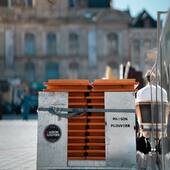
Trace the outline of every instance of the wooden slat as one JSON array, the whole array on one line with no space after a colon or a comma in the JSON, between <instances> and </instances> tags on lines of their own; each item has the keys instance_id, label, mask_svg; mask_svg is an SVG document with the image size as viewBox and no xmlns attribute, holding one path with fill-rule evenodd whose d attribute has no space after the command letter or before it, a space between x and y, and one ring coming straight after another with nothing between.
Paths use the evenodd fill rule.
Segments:
<instances>
[{"instance_id":1,"label":"wooden slat","mask_svg":"<svg viewBox=\"0 0 170 170\"><path fill-rule=\"evenodd\" d=\"M88 153L96 153L94 154L98 153L99 154L100 153L105 154L105 151L103 150L96 150L90 149L85 151Z\"/></svg>"},{"instance_id":2,"label":"wooden slat","mask_svg":"<svg viewBox=\"0 0 170 170\"><path fill-rule=\"evenodd\" d=\"M69 150L68 153L71 154L78 153L83 154L82 151L83 150Z\"/></svg>"},{"instance_id":3,"label":"wooden slat","mask_svg":"<svg viewBox=\"0 0 170 170\"><path fill-rule=\"evenodd\" d=\"M86 93L76 92L78 91L74 92L70 92L69 90L69 98L74 97L85 97Z\"/></svg>"},{"instance_id":4,"label":"wooden slat","mask_svg":"<svg viewBox=\"0 0 170 170\"><path fill-rule=\"evenodd\" d=\"M87 86L76 86L68 85L70 86L66 85L68 86L63 85L59 86L60 85L48 85L47 89L50 89L59 90L57 89L61 90L59 89L72 90L87 90L90 88Z\"/></svg>"},{"instance_id":5,"label":"wooden slat","mask_svg":"<svg viewBox=\"0 0 170 170\"><path fill-rule=\"evenodd\" d=\"M99 129L95 130L97 129L93 130L95 129L88 129L88 132L85 128L85 130L68 130L68 135L70 136L74 135L75 136L87 136L87 134L91 136L103 136L105 133L106 132L102 129L97 130ZM92 130L94 131L89 131Z\"/></svg>"},{"instance_id":6,"label":"wooden slat","mask_svg":"<svg viewBox=\"0 0 170 170\"><path fill-rule=\"evenodd\" d=\"M102 112L94 112L89 114L92 116L103 116L104 118L104 113ZM89 115L89 117L90 117L90 116Z\"/></svg>"},{"instance_id":7,"label":"wooden slat","mask_svg":"<svg viewBox=\"0 0 170 170\"><path fill-rule=\"evenodd\" d=\"M87 96L86 99L104 99L103 93L102 96Z\"/></svg>"},{"instance_id":8,"label":"wooden slat","mask_svg":"<svg viewBox=\"0 0 170 170\"><path fill-rule=\"evenodd\" d=\"M83 119L68 119L68 121L69 123L74 123L75 122L76 123L77 122L77 123L87 122L87 118L86 119L83 118ZM87 117L87 116L86 116Z\"/></svg>"},{"instance_id":9,"label":"wooden slat","mask_svg":"<svg viewBox=\"0 0 170 170\"><path fill-rule=\"evenodd\" d=\"M87 142L89 143L77 143L79 144L75 143L69 143L68 146L86 146L84 145L89 146L105 146L105 144L103 143L91 143Z\"/></svg>"},{"instance_id":10,"label":"wooden slat","mask_svg":"<svg viewBox=\"0 0 170 170\"><path fill-rule=\"evenodd\" d=\"M108 89L113 89L111 90L118 89L133 89L133 86L131 85L97 85L92 89L95 90L100 90L100 89L104 91Z\"/></svg>"},{"instance_id":11,"label":"wooden slat","mask_svg":"<svg viewBox=\"0 0 170 170\"><path fill-rule=\"evenodd\" d=\"M113 85L135 85L136 82L135 79L127 79L117 80L113 79L115 80L103 79L98 79L93 82L93 86L106 85L104 86Z\"/></svg>"},{"instance_id":12,"label":"wooden slat","mask_svg":"<svg viewBox=\"0 0 170 170\"><path fill-rule=\"evenodd\" d=\"M68 149L69 150L82 150L82 152L86 151L84 150L86 146L87 145L81 146L70 146L69 144Z\"/></svg>"},{"instance_id":13,"label":"wooden slat","mask_svg":"<svg viewBox=\"0 0 170 170\"><path fill-rule=\"evenodd\" d=\"M92 125L96 126L101 125L105 125L105 123L103 122L79 122L81 123L77 122L71 122L70 121L69 126L79 126Z\"/></svg>"},{"instance_id":14,"label":"wooden slat","mask_svg":"<svg viewBox=\"0 0 170 170\"><path fill-rule=\"evenodd\" d=\"M69 89L48 89L48 88L43 91L45 92L77 92L75 93L84 92L90 92L90 90L83 90Z\"/></svg>"},{"instance_id":15,"label":"wooden slat","mask_svg":"<svg viewBox=\"0 0 170 170\"><path fill-rule=\"evenodd\" d=\"M108 89L104 88L106 89L92 89L92 91L99 92L105 91L106 92L131 92L135 90L131 88L123 89L110 89L106 88Z\"/></svg>"},{"instance_id":16,"label":"wooden slat","mask_svg":"<svg viewBox=\"0 0 170 170\"><path fill-rule=\"evenodd\" d=\"M81 86L86 85L86 86L90 85L89 80L83 80L85 79L79 80L72 80L64 79L66 80L62 79L57 79L59 80L50 79L52 80L48 80L47 84L56 84L60 85L58 84L63 85L77 85Z\"/></svg>"},{"instance_id":17,"label":"wooden slat","mask_svg":"<svg viewBox=\"0 0 170 170\"><path fill-rule=\"evenodd\" d=\"M80 157L76 156L78 157L74 156L75 157L71 156L68 156L68 160L86 160L86 157Z\"/></svg>"},{"instance_id":18,"label":"wooden slat","mask_svg":"<svg viewBox=\"0 0 170 170\"><path fill-rule=\"evenodd\" d=\"M89 94L89 97L93 96L91 97L97 97L99 96L102 97L100 96L104 97L104 91L97 92L92 89L91 90Z\"/></svg>"},{"instance_id":19,"label":"wooden slat","mask_svg":"<svg viewBox=\"0 0 170 170\"><path fill-rule=\"evenodd\" d=\"M79 107L80 106L87 106L88 105L87 102L76 102L78 103L75 102L73 103L69 103L69 105L70 107L75 106Z\"/></svg>"},{"instance_id":20,"label":"wooden slat","mask_svg":"<svg viewBox=\"0 0 170 170\"><path fill-rule=\"evenodd\" d=\"M68 139L87 139L85 138L90 139L105 139L105 137L103 136L88 136L84 137L80 136L69 136Z\"/></svg>"},{"instance_id":21,"label":"wooden slat","mask_svg":"<svg viewBox=\"0 0 170 170\"><path fill-rule=\"evenodd\" d=\"M68 121L70 123L75 123L73 122L77 123L80 122L78 123L87 122L104 122L104 116L102 115L98 116L81 116L73 118L69 118Z\"/></svg>"},{"instance_id":22,"label":"wooden slat","mask_svg":"<svg viewBox=\"0 0 170 170\"><path fill-rule=\"evenodd\" d=\"M105 160L105 156L88 156L87 155L86 160Z\"/></svg>"},{"instance_id":23,"label":"wooden slat","mask_svg":"<svg viewBox=\"0 0 170 170\"><path fill-rule=\"evenodd\" d=\"M73 157L85 157L85 153L81 151L82 152L76 152L78 153L74 152L75 153L71 152L68 151L68 157L72 156Z\"/></svg>"},{"instance_id":24,"label":"wooden slat","mask_svg":"<svg viewBox=\"0 0 170 170\"><path fill-rule=\"evenodd\" d=\"M99 116L88 116L90 117L85 116L81 116L69 118L68 120L74 120L87 119L87 118L92 120L93 119L97 119L95 120L100 119L104 119L103 115Z\"/></svg>"},{"instance_id":25,"label":"wooden slat","mask_svg":"<svg viewBox=\"0 0 170 170\"><path fill-rule=\"evenodd\" d=\"M86 105L91 106L104 106L104 103L89 103Z\"/></svg>"},{"instance_id":26,"label":"wooden slat","mask_svg":"<svg viewBox=\"0 0 170 170\"><path fill-rule=\"evenodd\" d=\"M69 95L69 101L75 99L81 99L79 100L84 99L88 99L84 96L74 96L70 97Z\"/></svg>"},{"instance_id":27,"label":"wooden slat","mask_svg":"<svg viewBox=\"0 0 170 170\"><path fill-rule=\"evenodd\" d=\"M98 156L93 157L95 156L80 157L75 157L71 156L67 158L70 160L105 160L105 156L101 157L103 156L96 157Z\"/></svg>"}]
</instances>

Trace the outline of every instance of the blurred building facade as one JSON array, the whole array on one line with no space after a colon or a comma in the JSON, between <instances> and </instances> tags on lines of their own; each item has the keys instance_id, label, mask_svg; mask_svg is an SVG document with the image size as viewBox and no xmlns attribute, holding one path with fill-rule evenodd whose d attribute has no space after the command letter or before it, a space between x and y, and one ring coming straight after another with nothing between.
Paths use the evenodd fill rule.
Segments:
<instances>
[{"instance_id":1,"label":"blurred building facade","mask_svg":"<svg viewBox=\"0 0 170 170\"><path fill-rule=\"evenodd\" d=\"M136 69L144 72L145 74L146 70L151 69L155 62L156 56L150 57L148 53L157 47L157 23L149 14L146 10L143 10L138 16L132 19L131 25L130 38L129 36L130 42L130 51L131 63Z\"/></svg>"},{"instance_id":2,"label":"blurred building facade","mask_svg":"<svg viewBox=\"0 0 170 170\"><path fill-rule=\"evenodd\" d=\"M118 76L119 68L119 64L123 63L124 64L130 60L133 65L139 70L145 71L146 65L145 61L147 61L146 52L149 48L156 47L156 26L151 22L155 22L145 10L140 16L133 19L128 11L120 11L110 7L110 0L105 0L101 1L97 0L7 0L0 0L0 69L1 79L9 79L18 78L21 80L29 82L40 81L45 81L49 79L78 79L95 79L103 77L106 65L113 67L114 75ZM139 23L143 21L143 25Z\"/></svg>"}]
</instances>

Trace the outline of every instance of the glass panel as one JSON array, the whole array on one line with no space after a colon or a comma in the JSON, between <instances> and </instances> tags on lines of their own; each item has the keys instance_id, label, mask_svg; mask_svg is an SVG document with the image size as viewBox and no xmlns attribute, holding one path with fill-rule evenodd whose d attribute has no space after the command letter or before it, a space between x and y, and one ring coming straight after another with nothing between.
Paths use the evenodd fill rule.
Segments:
<instances>
[{"instance_id":1,"label":"glass panel","mask_svg":"<svg viewBox=\"0 0 170 170\"><path fill-rule=\"evenodd\" d=\"M17 6L20 5L18 6L22 5L24 7L32 7L33 5L33 0L11 0L11 5L13 6Z\"/></svg>"},{"instance_id":2,"label":"glass panel","mask_svg":"<svg viewBox=\"0 0 170 170\"><path fill-rule=\"evenodd\" d=\"M27 5L28 7L32 7L33 5L33 4L32 0L27 0Z\"/></svg>"},{"instance_id":3,"label":"glass panel","mask_svg":"<svg viewBox=\"0 0 170 170\"><path fill-rule=\"evenodd\" d=\"M138 63L139 65L140 59L140 41L138 40L133 40L132 45L132 60L134 61L131 61L135 63L133 64L137 64Z\"/></svg>"},{"instance_id":4,"label":"glass panel","mask_svg":"<svg viewBox=\"0 0 170 170\"><path fill-rule=\"evenodd\" d=\"M88 0L88 6L92 8L105 8L110 7L110 0Z\"/></svg>"},{"instance_id":5,"label":"glass panel","mask_svg":"<svg viewBox=\"0 0 170 170\"><path fill-rule=\"evenodd\" d=\"M70 54L75 55L77 55L79 50L79 36L78 35L74 33L70 33L69 36L69 46Z\"/></svg>"},{"instance_id":6,"label":"glass panel","mask_svg":"<svg viewBox=\"0 0 170 170\"><path fill-rule=\"evenodd\" d=\"M51 79L59 79L60 75L59 77L59 64L57 63L47 63L46 68L46 80Z\"/></svg>"},{"instance_id":7,"label":"glass panel","mask_svg":"<svg viewBox=\"0 0 170 170\"><path fill-rule=\"evenodd\" d=\"M25 75L26 81L27 79L30 83L31 82L35 80L35 67L33 63L29 62L30 63L26 63L25 66L25 73L26 77Z\"/></svg>"},{"instance_id":8,"label":"glass panel","mask_svg":"<svg viewBox=\"0 0 170 170\"><path fill-rule=\"evenodd\" d=\"M31 56L36 54L36 48L35 35L31 33L27 33L25 36L25 55L27 55Z\"/></svg>"},{"instance_id":9,"label":"glass panel","mask_svg":"<svg viewBox=\"0 0 170 170\"><path fill-rule=\"evenodd\" d=\"M111 55L119 53L118 52L118 35L114 33L109 33L107 36L108 42L109 44L108 49L109 47L108 51L109 49L109 54L113 54Z\"/></svg>"},{"instance_id":10,"label":"glass panel","mask_svg":"<svg viewBox=\"0 0 170 170\"><path fill-rule=\"evenodd\" d=\"M76 5L76 0L69 0L69 7L75 7Z\"/></svg>"},{"instance_id":11,"label":"glass panel","mask_svg":"<svg viewBox=\"0 0 170 170\"><path fill-rule=\"evenodd\" d=\"M47 54L50 55L56 55L56 35L53 33L49 33L47 36Z\"/></svg>"}]
</instances>

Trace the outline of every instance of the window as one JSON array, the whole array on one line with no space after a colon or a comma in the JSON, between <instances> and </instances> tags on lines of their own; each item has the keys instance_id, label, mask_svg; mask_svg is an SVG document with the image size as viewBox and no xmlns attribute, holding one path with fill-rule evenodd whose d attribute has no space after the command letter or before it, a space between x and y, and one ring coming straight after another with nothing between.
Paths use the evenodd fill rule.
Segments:
<instances>
[{"instance_id":1,"label":"window","mask_svg":"<svg viewBox=\"0 0 170 170\"><path fill-rule=\"evenodd\" d=\"M46 80L51 79L59 79L60 75L59 77L59 64L57 63L50 63L52 62L46 64Z\"/></svg>"},{"instance_id":2,"label":"window","mask_svg":"<svg viewBox=\"0 0 170 170\"><path fill-rule=\"evenodd\" d=\"M12 67L14 63L15 43L14 35L14 31L12 30L7 30L9 29L5 30L5 63L7 67Z\"/></svg>"},{"instance_id":3,"label":"window","mask_svg":"<svg viewBox=\"0 0 170 170\"><path fill-rule=\"evenodd\" d=\"M33 0L25 0L26 6L28 7L32 7L33 5Z\"/></svg>"},{"instance_id":4,"label":"window","mask_svg":"<svg viewBox=\"0 0 170 170\"><path fill-rule=\"evenodd\" d=\"M69 46L70 54L75 55L77 55L79 50L79 38L77 34L75 33L70 33L69 36Z\"/></svg>"},{"instance_id":5,"label":"window","mask_svg":"<svg viewBox=\"0 0 170 170\"><path fill-rule=\"evenodd\" d=\"M78 7L81 8L82 7L83 8L88 6L88 0L69 0L68 2L70 3L68 3L70 8Z\"/></svg>"},{"instance_id":6,"label":"window","mask_svg":"<svg viewBox=\"0 0 170 170\"><path fill-rule=\"evenodd\" d=\"M70 61L69 68L71 70L78 70L79 66L77 62L73 61L71 63Z\"/></svg>"},{"instance_id":7,"label":"window","mask_svg":"<svg viewBox=\"0 0 170 170\"><path fill-rule=\"evenodd\" d=\"M69 0L69 7L75 7L76 5L76 0Z\"/></svg>"},{"instance_id":8,"label":"window","mask_svg":"<svg viewBox=\"0 0 170 170\"><path fill-rule=\"evenodd\" d=\"M3 7L9 7L13 6L13 7L17 6L28 7L32 7L33 5L33 0L0 0L0 6Z\"/></svg>"},{"instance_id":9,"label":"window","mask_svg":"<svg viewBox=\"0 0 170 170\"><path fill-rule=\"evenodd\" d=\"M8 0L0 0L0 7L8 7Z\"/></svg>"},{"instance_id":10,"label":"window","mask_svg":"<svg viewBox=\"0 0 170 170\"><path fill-rule=\"evenodd\" d=\"M19 6L28 7L32 7L33 5L33 0L9 0L11 1L11 5L14 6Z\"/></svg>"},{"instance_id":11,"label":"window","mask_svg":"<svg viewBox=\"0 0 170 170\"><path fill-rule=\"evenodd\" d=\"M118 35L114 33L109 33L107 36L108 41L109 45L108 46L108 50L109 54L114 55L114 54L118 54Z\"/></svg>"},{"instance_id":12,"label":"window","mask_svg":"<svg viewBox=\"0 0 170 170\"><path fill-rule=\"evenodd\" d=\"M78 77L78 73L79 69L78 71L79 67L79 66L77 62L76 61L72 61L71 63L70 61L69 68L69 79L77 79Z\"/></svg>"},{"instance_id":13,"label":"window","mask_svg":"<svg viewBox=\"0 0 170 170\"><path fill-rule=\"evenodd\" d=\"M24 0L11 0L11 5L14 6L24 6Z\"/></svg>"},{"instance_id":14,"label":"window","mask_svg":"<svg viewBox=\"0 0 170 170\"><path fill-rule=\"evenodd\" d=\"M29 62L25 64L25 75L26 81L27 79L30 83L31 82L35 81L35 65L31 62Z\"/></svg>"},{"instance_id":15,"label":"window","mask_svg":"<svg viewBox=\"0 0 170 170\"><path fill-rule=\"evenodd\" d=\"M24 48L25 55L27 55L31 56L36 54L36 46L35 35L31 33L26 33L25 36L25 50Z\"/></svg>"},{"instance_id":16,"label":"window","mask_svg":"<svg viewBox=\"0 0 170 170\"><path fill-rule=\"evenodd\" d=\"M56 39L56 34L52 33L48 33L47 36L47 48L46 46L47 50L47 55L56 55L57 52L56 49L57 44Z\"/></svg>"},{"instance_id":17,"label":"window","mask_svg":"<svg viewBox=\"0 0 170 170\"><path fill-rule=\"evenodd\" d=\"M139 64L140 60L140 40L135 39L135 40L132 41L132 62L137 63Z\"/></svg>"}]
</instances>

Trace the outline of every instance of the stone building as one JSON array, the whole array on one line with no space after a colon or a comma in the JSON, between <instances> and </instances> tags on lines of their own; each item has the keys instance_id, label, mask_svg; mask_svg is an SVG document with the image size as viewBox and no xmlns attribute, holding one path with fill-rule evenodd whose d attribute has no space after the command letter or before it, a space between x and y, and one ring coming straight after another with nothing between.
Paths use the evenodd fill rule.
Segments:
<instances>
[{"instance_id":1,"label":"stone building","mask_svg":"<svg viewBox=\"0 0 170 170\"><path fill-rule=\"evenodd\" d=\"M145 73L147 69L151 69L154 64L156 58L151 58L148 56L148 52L153 49L157 47L157 23L149 14L146 10L143 10L138 16L133 19L132 20L131 24L129 42L130 40L130 51L131 63L136 69L144 72Z\"/></svg>"},{"instance_id":2,"label":"stone building","mask_svg":"<svg viewBox=\"0 0 170 170\"><path fill-rule=\"evenodd\" d=\"M52 78L59 78L66 79L70 78L89 79L94 79L103 77L106 65L109 65L114 68L116 75L120 63L127 61L128 55L128 37L130 17L128 13L120 11L110 8L109 0L102 1L86 0L36 0L0 0L0 68L1 78L17 78L31 82L32 81L45 81Z\"/></svg>"},{"instance_id":3,"label":"stone building","mask_svg":"<svg viewBox=\"0 0 170 170\"><path fill-rule=\"evenodd\" d=\"M132 26L130 27L132 19L130 15L127 11L120 11L110 7L110 0L105 0L101 1L97 0L0 0L0 69L1 79L13 79L17 78L29 82L42 82L52 78L59 79L95 79L103 77L106 65L112 66L115 76L118 76L119 64L125 63L129 60L139 69L143 70L145 65L143 60L145 47L150 48L155 45L156 31L155 27L151 28L147 28L149 23L146 19L145 27L138 28L135 24L137 22L132 23Z\"/></svg>"}]
</instances>

